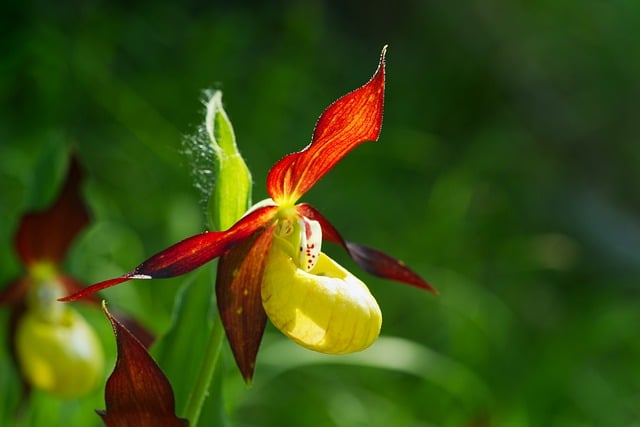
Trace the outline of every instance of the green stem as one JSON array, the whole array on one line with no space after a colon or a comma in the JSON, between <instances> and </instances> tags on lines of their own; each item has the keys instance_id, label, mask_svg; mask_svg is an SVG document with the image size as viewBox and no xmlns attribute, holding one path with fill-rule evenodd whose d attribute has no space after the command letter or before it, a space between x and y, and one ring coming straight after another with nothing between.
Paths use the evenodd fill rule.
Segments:
<instances>
[{"instance_id":1,"label":"green stem","mask_svg":"<svg viewBox=\"0 0 640 427\"><path fill-rule=\"evenodd\" d=\"M203 360L196 382L189 396L186 408L185 415L189 421L189 425L193 427L197 426L198 421L203 403L208 393L213 376L219 357L224 335L224 330L220 318L216 315L215 319L210 332Z\"/></svg>"}]
</instances>

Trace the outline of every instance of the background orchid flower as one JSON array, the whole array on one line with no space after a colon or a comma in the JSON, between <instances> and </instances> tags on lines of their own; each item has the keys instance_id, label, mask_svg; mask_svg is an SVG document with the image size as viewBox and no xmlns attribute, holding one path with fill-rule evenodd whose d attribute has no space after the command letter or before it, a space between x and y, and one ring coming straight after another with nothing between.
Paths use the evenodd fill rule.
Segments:
<instances>
[{"instance_id":1,"label":"background orchid flower","mask_svg":"<svg viewBox=\"0 0 640 427\"><path fill-rule=\"evenodd\" d=\"M320 251L323 239L341 245L358 265L372 274L435 292L426 281L398 260L378 250L346 241L320 212L306 203L296 204L301 197L345 156L362 142L378 140L382 122L385 80L385 46L377 70L366 84L342 97L329 106L319 118L310 144L301 151L286 156L272 167L267 178L267 188L270 198L258 203L227 230L207 232L186 239L156 254L123 276L101 282L60 300L67 301L79 299L99 290L133 279L169 278L186 273L219 256L216 289L219 312L236 361L245 379L249 382L253 375L257 353L268 317L285 334L305 347L328 353L346 353L361 350L370 345L378 335L381 323L380 309L364 284Z\"/></svg>"},{"instance_id":2,"label":"background orchid flower","mask_svg":"<svg viewBox=\"0 0 640 427\"><path fill-rule=\"evenodd\" d=\"M15 250L26 271L25 276L11 283L0 291L0 305L9 305L12 309L10 328L10 344L26 390L35 387L62 398L77 397L93 390L102 378L104 359L102 347L94 330L81 314L71 307L66 307L56 301L62 295L80 290L84 287L75 279L61 272L58 267L63 260L70 245L77 235L89 223L89 215L80 195L82 176L78 162L73 157L62 189L55 203L44 211L30 212L23 216L15 237ZM87 296L86 300L92 303L98 302Z\"/></svg>"}]
</instances>

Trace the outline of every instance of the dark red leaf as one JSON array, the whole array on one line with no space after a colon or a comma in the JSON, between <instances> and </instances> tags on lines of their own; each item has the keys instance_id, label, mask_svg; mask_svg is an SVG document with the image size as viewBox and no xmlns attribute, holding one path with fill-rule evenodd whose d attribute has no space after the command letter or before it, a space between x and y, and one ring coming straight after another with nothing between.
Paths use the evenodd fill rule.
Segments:
<instances>
[{"instance_id":1,"label":"dark red leaf","mask_svg":"<svg viewBox=\"0 0 640 427\"><path fill-rule=\"evenodd\" d=\"M225 231L204 233L190 237L158 253L145 261L130 272L120 277L108 280L95 284L69 296L58 299L62 301L73 301L84 297L92 293L132 279L145 279L168 278L185 274L218 257L231 248L249 237L258 229L271 220L277 207L273 206L266 206L252 212L240 220L232 227Z\"/></svg>"},{"instance_id":2,"label":"dark red leaf","mask_svg":"<svg viewBox=\"0 0 640 427\"><path fill-rule=\"evenodd\" d=\"M280 204L294 203L345 156L359 144L366 141L377 140L381 129L383 112L386 45L382 52L377 70L369 82L337 100L326 109L317 121L311 143L301 151L286 156L271 168L267 180L267 186L269 194L273 200Z\"/></svg>"},{"instance_id":3,"label":"dark red leaf","mask_svg":"<svg viewBox=\"0 0 640 427\"><path fill-rule=\"evenodd\" d=\"M257 354L266 324L266 314L263 309L261 295L261 282L273 236L273 226L268 226L265 230L260 230L252 237L223 255L219 262L217 272L216 289L218 308L232 350L237 364L246 382L250 383L253 376Z\"/></svg>"},{"instance_id":4,"label":"dark red leaf","mask_svg":"<svg viewBox=\"0 0 640 427\"><path fill-rule=\"evenodd\" d=\"M108 427L184 427L188 425L187 420L179 418L175 415L175 401L171 384L141 343L118 320L113 317L103 304L104 310L112 325L115 334L118 352L116 365L106 384L105 393L106 411L97 411Z\"/></svg>"},{"instance_id":5,"label":"dark red leaf","mask_svg":"<svg viewBox=\"0 0 640 427\"><path fill-rule=\"evenodd\" d=\"M23 216L17 233L14 239L15 246L19 257L26 266L38 261L48 261L58 264L62 261L71 242L76 236L89 222L89 214L81 196L82 172L76 159L72 158L67 176L62 189L55 203L45 211L28 213Z\"/></svg>"},{"instance_id":6,"label":"dark red leaf","mask_svg":"<svg viewBox=\"0 0 640 427\"><path fill-rule=\"evenodd\" d=\"M376 249L368 247L351 242L345 241L332 224L312 206L307 204L300 204L295 207L299 214L311 219L318 221L321 225L323 234L323 239L339 244L345 248L350 256L361 268L369 273L379 277L415 286L437 294L440 293L432 287L416 273L408 267L401 261L394 258Z\"/></svg>"}]
</instances>

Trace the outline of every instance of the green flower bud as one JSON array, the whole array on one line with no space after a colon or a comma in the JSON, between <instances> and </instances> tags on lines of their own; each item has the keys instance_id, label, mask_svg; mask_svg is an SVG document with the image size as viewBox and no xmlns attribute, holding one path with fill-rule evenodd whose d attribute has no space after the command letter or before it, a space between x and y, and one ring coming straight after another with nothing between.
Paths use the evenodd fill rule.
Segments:
<instances>
[{"instance_id":1,"label":"green flower bud","mask_svg":"<svg viewBox=\"0 0 640 427\"><path fill-rule=\"evenodd\" d=\"M251 189L252 181L250 172L237 147L235 137L231 123L223 108L221 99L223 94L219 91L215 91L207 104L206 128L215 156L215 184L209 200L209 224L215 230L224 230L232 226L247 210L251 203Z\"/></svg>"}]
</instances>

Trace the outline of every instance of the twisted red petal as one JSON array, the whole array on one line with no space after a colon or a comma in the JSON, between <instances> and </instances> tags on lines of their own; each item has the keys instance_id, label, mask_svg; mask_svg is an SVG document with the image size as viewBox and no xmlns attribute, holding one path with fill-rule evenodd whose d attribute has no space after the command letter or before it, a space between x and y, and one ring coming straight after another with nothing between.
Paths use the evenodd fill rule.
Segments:
<instances>
[{"instance_id":1,"label":"twisted red petal","mask_svg":"<svg viewBox=\"0 0 640 427\"><path fill-rule=\"evenodd\" d=\"M344 247L352 259L364 270L373 275L395 281L411 285L438 294L438 292L416 273L408 267L401 261L394 258L376 249L346 241L342 237L332 224L312 206L307 204L299 204L295 207L299 214L311 219L318 221L322 227L323 239L336 243Z\"/></svg>"},{"instance_id":2,"label":"twisted red petal","mask_svg":"<svg viewBox=\"0 0 640 427\"><path fill-rule=\"evenodd\" d=\"M89 214L81 196L82 173L77 160L73 157L62 189L55 203L44 211L27 213L23 216L14 240L15 245L18 255L24 264L30 264L36 261L46 260L59 264L64 257L71 242L76 236L89 222Z\"/></svg>"},{"instance_id":3,"label":"twisted red petal","mask_svg":"<svg viewBox=\"0 0 640 427\"><path fill-rule=\"evenodd\" d=\"M345 156L359 144L366 141L377 140L381 129L383 110L386 45L382 52L378 68L370 81L363 86L337 100L326 109L320 117L316 125L311 143L301 151L286 156L273 166L267 178L267 186L269 194L276 203L294 203Z\"/></svg>"},{"instance_id":4,"label":"twisted red petal","mask_svg":"<svg viewBox=\"0 0 640 427\"><path fill-rule=\"evenodd\" d=\"M262 306L261 291L261 283L264 270L273 238L273 226L268 226L223 255L219 261L217 273L216 288L218 308L236 362L246 382L250 383L253 376L257 354L266 324L266 314Z\"/></svg>"},{"instance_id":5,"label":"twisted red petal","mask_svg":"<svg viewBox=\"0 0 640 427\"><path fill-rule=\"evenodd\" d=\"M231 248L249 237L257 230L271 220L277 207L273 206L266 206L252 212L244 217L226 231L214 232L207 232L190 237L156 254L142 263L131 271L120 277L104 281L85 288L74 294L58 299L62 301L74 301L95 292L132 279L145 279L168 278L185 274L218 257Z\"/></svg>"},{"instance_id":6,"label":"twisted red petal","mask_svg":"<svg viewBox=\"0 0 640 427\"><path fill-rule=\"evenodd\" d=\"M179 418L175 415L175 402L174 395L171 385L165 375L135 336L107 311L106 306L102 307L112 325L116 339L118 352L116 365L106 384L105 391L106 411L97 411L108 427L124 426L149 427L161 426L178 427L187 427L187 420Z\"/></svg>"}]
</instances>

